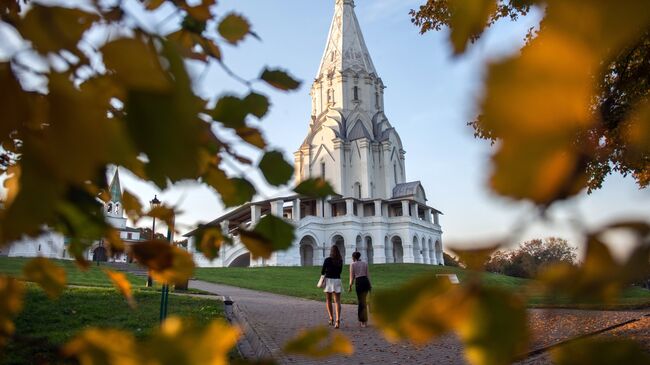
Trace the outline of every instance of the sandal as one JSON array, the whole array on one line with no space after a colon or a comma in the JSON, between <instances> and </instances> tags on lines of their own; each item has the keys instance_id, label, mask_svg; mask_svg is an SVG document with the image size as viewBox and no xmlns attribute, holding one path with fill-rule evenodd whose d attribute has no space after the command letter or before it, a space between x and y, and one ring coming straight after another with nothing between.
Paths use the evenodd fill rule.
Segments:
<instances>
[{"instance_id":1,"label":"sandal","mask_svg":"<svg viewBox=\"0 0 650 365\"><path fill-rule=\"evenodd\" d=\"M335 329L339 329L340 327L340 320L337 320L335 325L334 327Z\"/></svg>"},{"instance_id":2,"label":"sandal","mask_svg":"<svg viewBox=\"0 0 650 365\"><path fill-rule=\"evenodd\" d=\"M334 326L334 320L332 319L330 319L328 323L329 326Z\"/></svg>"}]
</instances>

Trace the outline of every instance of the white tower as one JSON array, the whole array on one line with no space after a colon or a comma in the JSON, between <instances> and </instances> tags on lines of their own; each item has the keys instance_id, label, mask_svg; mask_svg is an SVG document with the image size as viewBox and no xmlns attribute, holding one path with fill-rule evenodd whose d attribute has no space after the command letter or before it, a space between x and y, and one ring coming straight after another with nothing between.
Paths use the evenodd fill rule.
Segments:
<instances>
[{"instance_id":1,"label":"white tower","mask_svg":"<svg viewBox=\"0 0 650 365\"><path fill-rule=\"evenodd\" d=\"M361 199L392 198L394 186L405 182L405 170L404 151L398 134L390 124L383 110L384 84L377 74L367 48L355 13L353 0L336 0L335 11L328 38L317 76L311 88L312 112L308 135L295 155L296 182L312 177L325 177L340 195Z\"/></svg>"}]
</instances>

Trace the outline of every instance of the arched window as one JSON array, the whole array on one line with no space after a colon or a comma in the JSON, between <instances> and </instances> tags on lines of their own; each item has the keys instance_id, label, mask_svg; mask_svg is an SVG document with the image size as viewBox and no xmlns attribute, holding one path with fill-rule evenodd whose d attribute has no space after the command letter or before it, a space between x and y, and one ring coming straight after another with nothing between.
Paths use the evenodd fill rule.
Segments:
<instances>
[{"instance_id":1,"label":"arched window","mask_svg":"<svg viewBox=\"0 0 650 365\"><path fill-rule=\"evenodd\" d=\"M321 162L321 178L324 179L325 179L326 175L326 167L324 162Z\"/></svg>"},{"instance_id":2,"label":"arched window","mask_svg":"<svg viewBox=\"0 0 650 365\"><path fill-rule=\"evenodd\" d=\"M360 199L361 199L362 194L361 185L359 182L356 182L354 185L354 192L357 198Z\"/></svg>"},{"instance_id":3,"label":"arched window","mask_svg":"<svg viewBox=\"0 0 650 365\"><path fill-rule=\"evenodd\" d=\"M395 184L399 183L398 182L397 173L397 167L395 162L394 161L393 168L394 172L394 176Z\"/></svg>"},{"instance_id":4,"label":"arched window","mask_svg":"<svg viewBox=\"0 0 650 365\"><path fill-rule=\"evenodd\" d=\"M358 101L359 99L358 92L358 88L359 87L355 86L354 85L353 92L354 101Z\"/></svg>"}]
</instances>

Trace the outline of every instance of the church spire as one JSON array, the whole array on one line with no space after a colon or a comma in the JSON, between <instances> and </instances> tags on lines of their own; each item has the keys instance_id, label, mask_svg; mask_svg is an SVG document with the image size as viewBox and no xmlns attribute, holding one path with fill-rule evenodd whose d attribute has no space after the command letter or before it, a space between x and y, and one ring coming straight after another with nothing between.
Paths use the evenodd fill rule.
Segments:
<instances>
[{"instance_id":1,"label":"church spire","mask_svg":"<svg viewBox=\"0 0 650 365\"><path fill-rule=\"evenodd\" d=\"M361 31L354 9L355 5L353 0L336 0L334 16L330 28L326 47L320 65L317 78L330 74L336 71L341 72L352 70L356 72L364 71L369 74L376 74L375 69Z\"/></svg>"},{"instance_id":2,"label":"church spire","mask_svg":"<svg viewBox=\"0 0 650 365\"><path fill-rule=\"evenodd\" d=\"M119 168L116 168L113 179L112 180L109 187L110 197L111 195L111 201L115 203L121 203L122 196L122 192L121 187L119 176Z\"/></svg>"}]
</instances>

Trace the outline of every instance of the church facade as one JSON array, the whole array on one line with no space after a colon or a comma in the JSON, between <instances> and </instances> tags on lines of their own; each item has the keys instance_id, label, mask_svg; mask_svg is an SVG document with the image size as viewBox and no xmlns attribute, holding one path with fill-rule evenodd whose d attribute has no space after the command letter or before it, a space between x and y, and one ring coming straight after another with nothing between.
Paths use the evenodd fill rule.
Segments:
<instances>
[{"instance_id":1,"label":"church facade","mask_svg":"<svg viewBox=\"0 0 650 365\"><path fill-rule=\"evenodd\" d=\"M15 242L0 252L0 256L19 257L43 257L59 259L73 259L69 251L68 246L69 240L64 236L56 232L51 231L47 231L39 237L33 238L27 238ZM102 202L104 210L105 218L119 233L121 238L127 245L142 240L140 230L136 228L128 227L127 220L124 216L122 204L122 192L118 169L117 168L109 186L110 201L106 203ZM129 259L125 253L121 253L109 258L107 250L104 246L104 242L101 240L93 243L85 252L84 256L87 260L94 261L106 261L125 262Z\"/></svg>"},{"instance_id":2,"label":"church facade","mask_svg":"<svg viewBox=\"0 0 650 365\"><path fill-rule=\"evenodd\" d=\"M355 13L353 0L336 0L335 10L326 45L317 76L311 88L312 113L306 138L294 154L296 183L315 177L324 177L338 194L324 199L307 198L296 195L249 203L227 213L208 224L219 227L234 238L235 246L223 246L220 257L211 262L197 250L193 232L188 233L188 248L193 253L197 265L203 267L320 265L333 244L338 246L347 264L353 251L360 251L363 259L370 263L417 263L437 265L444 265L439 217L442 213L429 205L424 188L419 181L406 181L405 152L399 135L384 113L384 85L375 68L366 45ZM239 240L237 233L240 228L254 226L265 214L273 214L292 222L296 228L296 240L289 250L274 253L269 260L251 260L249 253Z\"/></svg>"}]
</instances>

